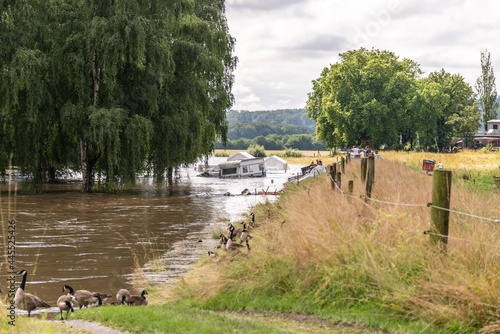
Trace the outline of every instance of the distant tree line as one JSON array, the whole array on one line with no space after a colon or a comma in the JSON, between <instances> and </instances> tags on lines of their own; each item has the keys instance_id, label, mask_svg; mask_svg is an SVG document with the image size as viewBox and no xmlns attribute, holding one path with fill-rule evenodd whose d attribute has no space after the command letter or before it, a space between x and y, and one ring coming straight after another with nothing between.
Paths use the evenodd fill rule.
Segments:
<instances>
[{"instance_id":1,"label":"distant tree line","mask_svg":"<svg viewBox=\"0 0 500 334\"><path fill-rule=\"evenodd\" d=\"M235 149L246 150L251 145L261 145L267 150L285 150L286 148L302 150L325 150L325 142L317 142L315 134L305 134L283 135L272 134L267 136L259 136L252 139L245 138L241 138L233 140L228 140L225 147L220 141L216 142L215 147L217 149Z\"/></svg>"},{"instance_id":2,"label":"distant tree line","mask_svg":"<svg viewBox=\"0 0 500 334\"><path fill-rule=\"evenodd\" d=\"M252 121L254 122L243 121L243 122L237 121L239 122L230 122L228 129L228 139L233 140L241 138L253 139L253 138L261 136L266 136L274 134L282 136L284 135L305 134L314 134L315 126L313 127L301 125L281 124L274 122L269 123ZM303 114L306 114L305 110Z\"/></svg>"},{"instance_id":3,"label":"distant tree line","mask_svg":"<svg viewBox=\"0 0 500 334\"><path fill-rule=\"evenodd\" d=\"M232 110L227 113L227 120L229 123L238 122L251 122L274 123L294 125L300 126L301 125L310 127L314 129L316 127L316 123L312 119L308 118L306 109L282 109L280 110L245 111L238 111Z\"/></svg>"}]
</instances>

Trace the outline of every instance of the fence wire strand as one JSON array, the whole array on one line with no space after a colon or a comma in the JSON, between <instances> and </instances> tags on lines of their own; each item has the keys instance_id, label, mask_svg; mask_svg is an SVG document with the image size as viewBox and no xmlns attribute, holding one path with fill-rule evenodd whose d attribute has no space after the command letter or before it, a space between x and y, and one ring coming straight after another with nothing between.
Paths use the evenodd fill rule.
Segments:
<instances>
[{"instance_id":1,"label":"fence wire strand","mask_svg":"<svg viewBox=\"0 0 500 334\"><path fill-rule=\"evenodd\" d=\"M429 235L434 235L449 239L459 240L462 241L472 243L483 245L500 249L500 246L495 245L481 242L471 240L467 239L449 236L444 235L437 233L436 233L429 231L424 231L424 234Z\"/></svg>"},{"instance_id":2,"label":"fence wire strand","mask_svg":"<svg viewBox=\"0 0 500 334\"><path fill-rule=\"evenodd\" d=\"M467 216L478 219L489 221L496 223L500 223L500 219L489 218L458 211L437 206L431 204L433 203L421 204L416 203L414 204L410 203L398 202L392 202L384 201L372 198L369 198L369 200L390 205L400 206L417 207L429 207L438 209L451 212L457 214ZM332 177L330 173L330 179L335 185L338 190L343 194L349 196L353 198L357 198L359 197L348 194L341 189L338 185L336 181ZM360 195L359 198L366 198L366 195Z\"/></svg>"}]
</instances>

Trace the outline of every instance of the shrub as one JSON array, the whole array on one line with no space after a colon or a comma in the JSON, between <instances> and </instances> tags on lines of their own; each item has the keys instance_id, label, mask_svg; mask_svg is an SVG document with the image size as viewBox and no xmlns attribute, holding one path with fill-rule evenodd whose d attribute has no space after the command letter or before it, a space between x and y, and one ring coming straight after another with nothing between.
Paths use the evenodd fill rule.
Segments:
<instances>
[{"instance_id":1,"label":"shrub","mask_svg":"<svg viewBox=\"0 0 500 334\"><path fill-rule=\"evenodd\" d=\"M266 155L265 150L263 146L253 144L249 146L247 150L249 154L253 155L255 157L266 157Z\"/></svg>"},{"instance_id":2,"label":"shrub","mask_svg":"<svg viewBox=\"0 0 500 334\"><path fill-rule=\"evenodd\" d=\"M227 152L223 151L224 152L216 152L214 153L214 157L229 157L229 154Z\"/></svg>"},{"instance_id":3,"label":"shrub","mask_svg":"<svg viewBox=\"0 0 500 334\"><path fill-rule=\"evenodd\" d=\"M288 148L286 148L283 155L285 157L303 157L303 153L296 149Z\"/></svg>"}]
</instances>

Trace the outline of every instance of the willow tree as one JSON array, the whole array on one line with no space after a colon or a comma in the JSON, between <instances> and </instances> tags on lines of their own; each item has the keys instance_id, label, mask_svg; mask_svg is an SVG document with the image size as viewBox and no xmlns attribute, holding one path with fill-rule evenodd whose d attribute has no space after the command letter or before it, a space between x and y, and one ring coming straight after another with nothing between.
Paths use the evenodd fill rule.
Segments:
<instances>
[{"instance_id":1,"label":"willow tree","mask_svg":"<svg viewBox=\"0 0 500 334\"><path fill-rule=\"evenodd\" d=\"M158 181L162 180L166 170L184 163L189 163L210 151L216 138L226 139L227 127L224 114L232 103L231 89L235 59L232 55L234 41L228 32L223 1L153 0L147 2L132 0L51 0L32 2L29 12L36 21L46 24L47 33L42 36L37 35L29 20L16 20L11 27L5 26L5 32L15 31L24 40L12 48L13 55L24 48L41 60L39 86L36 96L45 96L32 113L48 120L43 124L32 123L32 127L44 137L48 127L57 139L52 145L59 148L50 153L58 163L70 167L79 162L83 176L83 189L90 192L95 173L104 175L107 183L132 181L137 173L151 163ZM23 106L18 106L19 94L10 94L10 84L5 83L1 94L9 97L2 109L5 119L12 118L14 108L22 115L28 110ZM13 135L8 144L2 145L2 152L8 152L11 148L16 160L19 154L19 140ZM34 83L30 75L25 75L22 94L31 96ZM22 132L23 125L13 123L11 132ZM17 68L17 64L5 57L6 68ZM2 17L9 16L13 8L6 8ZM38 163L34 168L44 171L44 167ZM62 157L54 153L65 152Z\"/></svg>"}]
</instances>

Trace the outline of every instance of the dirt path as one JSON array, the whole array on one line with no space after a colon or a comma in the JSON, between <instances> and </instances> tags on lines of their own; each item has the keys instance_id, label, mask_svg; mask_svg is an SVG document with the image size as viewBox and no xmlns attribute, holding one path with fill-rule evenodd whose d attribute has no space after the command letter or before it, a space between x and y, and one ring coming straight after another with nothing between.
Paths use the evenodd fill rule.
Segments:
<instances>
[{"instance_id":1,"label":"dirt path","mask_svg":"<svg viewBox=\"0 0 500 334\"><path fill-rule=\"evenodd\" d=\"M104 326L99 323L95 322L91 322L82 320L68 320L63 322L65 324L74 328L78 328L79 329L84 330L90 333L101 334L129 334L129 332L123 332L113 329Z\"/></svg>"}]
</instances>

